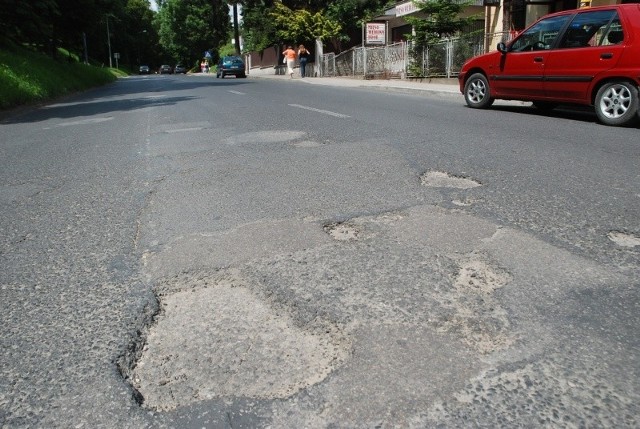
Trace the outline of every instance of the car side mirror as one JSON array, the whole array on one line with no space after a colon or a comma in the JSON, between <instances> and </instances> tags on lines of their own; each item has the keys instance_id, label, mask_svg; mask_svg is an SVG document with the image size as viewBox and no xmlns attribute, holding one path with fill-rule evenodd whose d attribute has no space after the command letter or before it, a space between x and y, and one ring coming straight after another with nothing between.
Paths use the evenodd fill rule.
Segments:
<instances>
[{"instance_id":1,"label":"car side mirror","mask_svg":"<svg viewBox=\"0 0 640 429\"><path fill-rule=\"evenodd\" d=\"M505 43L503 42L499 42L497 45L497 50L502 53L505 54L507 53L507 48Z\"/></svg>"}]
</instances>

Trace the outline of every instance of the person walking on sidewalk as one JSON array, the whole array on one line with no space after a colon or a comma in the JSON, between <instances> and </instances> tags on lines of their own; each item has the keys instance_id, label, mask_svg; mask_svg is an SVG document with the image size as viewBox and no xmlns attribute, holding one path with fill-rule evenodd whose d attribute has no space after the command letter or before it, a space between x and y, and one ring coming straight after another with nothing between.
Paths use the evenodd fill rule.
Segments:
<instances>
[{"instance_id":1,"label":"person walking on sidewalk","mask_svg":"<svg viewBox=\"0 0 640 429\"><path fill-rule=\"evenodd\" d=\"M297 56L298 55L300 67L300 74L302 78L304 78L306 74L306 65L310 56L310 52L306 49L304 45L299 45Z\"/></svg>"},{"instance_id":2,"label":"person walking on sidewalk","mask_svg":"<svg viewBox=\"0 0 640 429\"><path fill-rule=\"evenodd\" d=\"M289 45L287 49L283 52L283 54L285 58L287 67L287 73L291 76L289 77L293 78L294 68L296 57L296 53L293 49L291 45Z\"/></svg>"}]
</instances>

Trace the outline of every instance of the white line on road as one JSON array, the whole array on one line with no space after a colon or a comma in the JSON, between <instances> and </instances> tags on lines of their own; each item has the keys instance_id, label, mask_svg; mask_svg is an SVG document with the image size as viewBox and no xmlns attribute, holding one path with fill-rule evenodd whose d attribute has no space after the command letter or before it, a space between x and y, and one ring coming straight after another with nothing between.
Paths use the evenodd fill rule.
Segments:
<instances>
[{"instance_id":1,"label":"white line on road","mask_svg":"<svg viewBox=\"0 0 640 429\"><path fill-rule=\"evenodd\" d=\"M89 124L94 124L109 121L113 119L113 117L103 117L101 118L91 118L82 120L66 122L60 123L56 125L60 127L67 126L71 126Z\"/></svg>"},{"instance_id":2,"label":"white line on road","mask_svg":"<svg viewBox=\"0 0 640 429\"><path fill-rule=\"evenodd\" d=\"M347 115L338 113L325 110L318 109L311 107L295 104L289 104L289 106L299 108L316 112L340 118L348 118L351 116Z\"/></svg>"},{"instance_id":3,"label":"white line on road","mask_svg":"<svg viewBox=\"0 0 640 429\"><path fill-rule=\"evenodd\" d=\"M232 90L227 91L234 94L242 95L246 95L246 93L238 91Z\"/></svg>"},{"instance_id":4,"label":"white line on road","mask_svg":"<svg viewBox=\"0 0 640 429\"><path fill-rule=\"evenodd\" d=\"M204 129L203 127L192 127L188 128L183 128L179 129L165 130L165 133L175 133L193 131L198 131Z\"/></svg>"}]
</instances>

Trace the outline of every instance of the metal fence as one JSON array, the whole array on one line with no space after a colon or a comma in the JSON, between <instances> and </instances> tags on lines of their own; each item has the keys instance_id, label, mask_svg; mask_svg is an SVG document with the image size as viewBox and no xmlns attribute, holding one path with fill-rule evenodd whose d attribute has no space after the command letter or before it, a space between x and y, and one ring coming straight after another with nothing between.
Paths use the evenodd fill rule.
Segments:
<instances>
[{"instance_id":1,"label":"metal fence","mask_svg":"<svg viewBox=\"0 0 640 429\"><path fill-rule=\"evenodd\" d=\"M464 62L469 58L488 51L500 41L508 41L512 36L509 32L444 39L437 43L429 45L421 49L415 49L408 41L379 47L356 47L337 55L329 53L322 56L322 76L362 76L366 78L383 78L432 77L449 78L457 76Z\"/></svg>"}]
</instances>

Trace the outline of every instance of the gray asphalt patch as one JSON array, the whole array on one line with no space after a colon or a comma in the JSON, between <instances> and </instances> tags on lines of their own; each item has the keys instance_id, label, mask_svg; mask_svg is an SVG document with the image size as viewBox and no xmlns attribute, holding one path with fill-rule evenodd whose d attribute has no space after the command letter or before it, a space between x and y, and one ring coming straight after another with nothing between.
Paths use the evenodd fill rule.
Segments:
<instances>
[{"instance_id":1,"label":"gray asphalt patch","mask_svg":"<svg viewBox=\"0 0 640 429\"><path fill-rule=\"evenodd\" d=\"M162 310L151 328L142 354L132 375L134 386L144 399L144 406L160 410L167 410L199 401L227 397L242 397L270 399L287 397L321 381L345 360L349 353L348 343L334 327L300 327L284 312L274 309L253 295L242 283L241 279L232 276L219 278L208 284L195 279L189 284L179 285L182 290L161 297Z\"/></svg>"},{"instance_id":2,"label":"gray asphalt patch","mask_svg":"<svg viewBox=\"0 0 640 429\"><path fill-rule=\"evenodd\" d=\"M209 405L252 397L261 404L253 412L272 427L466 427L471 420L479 427L548 426L568 427L634 427L631 414L637 402L637 380L624 375L634 368L633 333L619 330L621 309L605 313L610 332L601 331L603 324L592 321L601 308L586 308L580 294L606 290L616 300L630 279L528 235L467 214L425 205L385 213L330 222L325 219L290 219L246 224L232 230L186 236L146 256L151 277L164 276L157 289L163 310L151 330L147 347L134 372L136 388L145 396L145 406L166 410L190 405L206 411ZM189 273L167 279L173 258L196 260ZM262 247L269 237L278 238L274 247ZM570 398L572 386L585 391Z\"/></svg>"},{"instance_id":3,"label":"gray asphalt patch","mask_svg":"<svg viewBox=\"0 0 640 429\"><path fill-rule=\"evenodd\" d=\"M618 231L611 231L608 235L609 239L618 245L624 247L633 247L640 246L640 238L632 234L627 233Z\"/></svg>"},{"instance_id":4,"label":"gray asphalt patch","mask_svg":"<svg viewBox=\"0 0 640 429\"><path fill-rule=\"evenodd\" d=\"M472 179L464 177L452 175L445 172L432 171L424 173L421 177L421 181L422 185L431 187L455 188L460 189L468 189L481 186L481 183Z\"/></svg>"}]
</instances>

